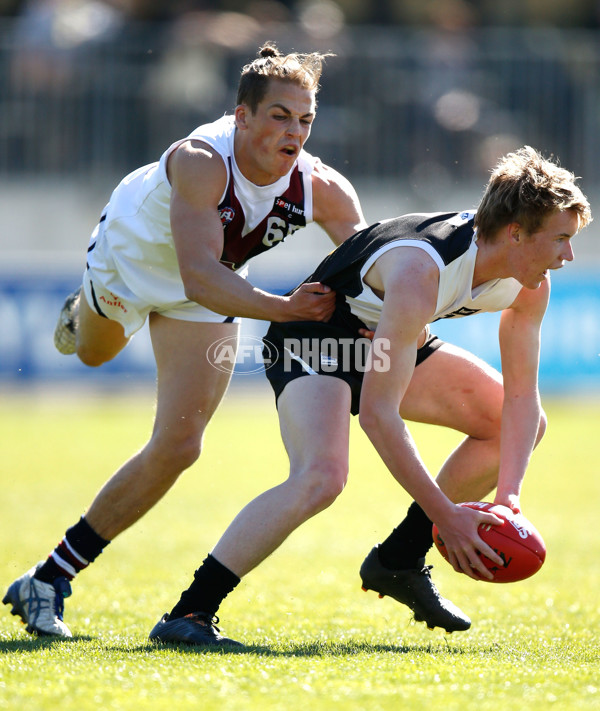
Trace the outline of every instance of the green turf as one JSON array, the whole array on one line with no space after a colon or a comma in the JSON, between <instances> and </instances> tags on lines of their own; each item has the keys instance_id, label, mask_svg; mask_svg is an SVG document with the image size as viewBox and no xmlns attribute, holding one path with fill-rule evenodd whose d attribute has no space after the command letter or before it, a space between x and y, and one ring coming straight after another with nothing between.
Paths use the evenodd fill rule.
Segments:
<instances>
[{"instance_id":1,"label":"green turf","mask_svg":"<svg viewBox=\"0 0 600 711\"><path fill-rule=\"evenodd\" d=\"M180 710L310 709L497 710L502 704L514 710L600 709L600 537L597 530L600 481L597 459L600 408L592 402L545 402L551 425L530 467L522 499L524 510L544 535L548 549L547 563L533 579L509 585L480 584L454 573L435 551L430 557L439 587L475 620L471 631L448 636L411 622L408 610L373 593L362 593L357 571L366 553L401 518L409 500L384 468L354 421L349 485L337 502L294 534L278 552L244 580L219 611L224 632L250 646L243 653L225 654L149 646L146 635L162 613L170 608L228 522L250 498L286 475L286 461L271 400L265 388L262 395L229 396L208 430L203 457L153 511L109 546L103 556L74 583L74 596L67 601L66 618L76 637L70 642L31 639L4 606L0 618L0 709L82 711L91 709ZM151 427L153 400L151 392L130 397L91 398L85 394L68 399L37 395L0 397L2 546L0 553L0 591L52 548L81 513L107 475L144 443ZM451 433L411 426L427 464L435 469L457 440Z\"/></svg>"}]
</instances>

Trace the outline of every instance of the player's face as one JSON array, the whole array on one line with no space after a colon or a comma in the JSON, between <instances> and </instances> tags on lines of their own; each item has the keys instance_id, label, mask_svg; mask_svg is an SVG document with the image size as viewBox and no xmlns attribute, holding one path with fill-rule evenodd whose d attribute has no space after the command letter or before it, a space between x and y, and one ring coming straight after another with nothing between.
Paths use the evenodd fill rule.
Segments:
<instances>
[{"instance_id":1,"label":"player's face","mask_svg":"<svg viewBox=\"0 0 600 711\"><path fill-rule=\"evenodd\" d=\"M270 184L287 173L291 169L310 133L312 123L315 117L315 91L302 88L292 83L278 80L271 80L267 92L253 115L246 105L236 107L236 122L238 129L236 137L235 154L239 168L248 179L257 184L262 185Z\"/></svg>"},{"instance_id":2,"label":"player's face","mask_svg":"<svg viewBox=\"0 0 600 711\"><path fill-rule=\"evenodd\" d=\"M541 227L537 232L525 236L520 242L520 247L517 251L517 265L515 277L524 286L531 289L538 288L542 282L548 275L548 271L562 268L566 262L572 261L574 257L571 240L578 230L579 224L579 217L573 210L556 211L544 221Z\"/></svg>"}]
</instances>

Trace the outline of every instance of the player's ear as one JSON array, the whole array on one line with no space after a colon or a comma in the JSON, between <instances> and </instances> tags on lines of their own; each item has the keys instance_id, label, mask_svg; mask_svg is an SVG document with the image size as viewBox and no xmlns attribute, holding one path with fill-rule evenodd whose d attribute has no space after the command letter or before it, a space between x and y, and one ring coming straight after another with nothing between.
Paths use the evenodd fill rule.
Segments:
<instances>
[{"instance_id":1,"label":"player's ear","mask_svg":"<svg viewBox=\"0 0 600 711\"><path fill-rule=\"evenodd\" d=\"M523 229L521 225L517 222L513 222L508 225L508 233L511 240L519 244L523 236Z\"/></svg>"},{"instance_id":2,"label":"player's ear","mask_svg":"<svg viewBox=\"0 0 600 711\"><path fill-rule=\"evenodd\" d=\"M234 114L235 118L235 122L238 129L242 130L246 130L248 127L247 122L247 118L249 110L248 106L244 104L239 104L241 105L236 106Z\"/></svg>"}]
</instances>

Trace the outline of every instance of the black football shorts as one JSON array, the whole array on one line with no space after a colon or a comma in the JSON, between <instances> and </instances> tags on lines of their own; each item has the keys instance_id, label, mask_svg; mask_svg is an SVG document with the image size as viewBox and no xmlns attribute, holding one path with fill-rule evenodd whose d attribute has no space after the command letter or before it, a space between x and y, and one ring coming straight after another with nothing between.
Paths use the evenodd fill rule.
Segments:
<instances>
[{"instance_id":1,"label":"black football shorts","mask_svg":"<svg viewBox=\"0 0 600 711\"><path fill-rule=\"evenodd\" d=\"M368 339L360 336L355 329L329 323L309 321L297 321L281 323L272 323L264 337L263 359L265 363L266 375L275 393L276 401L288 383L298 378L318 374L340 378L348 383L352 393L351 414L358 414L361 388L366 364L366 356L371 347L376 348ZM443 341L434 335L429 335L424 344L417 350L416 367L442 345ZM374 351L372 355L372 367L377 367L377 356ZM385 365L385 353L381 352L381 366Z\"/></svg>"}]
</instances>

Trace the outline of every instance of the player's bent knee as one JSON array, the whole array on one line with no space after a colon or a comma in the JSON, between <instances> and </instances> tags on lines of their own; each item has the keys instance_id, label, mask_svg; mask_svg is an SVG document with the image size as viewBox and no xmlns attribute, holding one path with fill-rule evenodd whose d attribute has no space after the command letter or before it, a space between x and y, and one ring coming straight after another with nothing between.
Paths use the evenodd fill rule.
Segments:
<instances>
[{"instance_id":1,"label":"player's bent knee","mask_svg":"<svg viewBox=\"0 0 600 711\"><path fill-rule=\"evenodd\" d=\"M300 485L301 491L302 504L305 508L307 513L311 515L323 510L331 505L343 490L347 481L348 469L346 465L336 462L320 462L319 465L302 476Z\"/></svg>"},{"instance_id":2,"label":"player's bent knee","mask_svg":"<svg viewBox=\"0 0 600 711\"><path fill-rule=\"evenodd\" d=\"M486 422L492 436L499 435L501 430L503 403L503 393L496 393L481 404L482 409L481 416L484 422Z\"/></svg>"},{"instance_id":3,"label":"player's bent knee","mask_svg":"<svg viewBox=\"0 0 600 711\"><path fill-rule=\"evenodd\" d=\"M151 454L155 465L159 466L163 470L178 474L189 468L196 462L200 455L201 451L201 438L196 434L192 435L171 437L153 437L150 444Z\"/></svg>"},{"instance_id":4,"label":"player's bent knee","mask_svg":"<svg viewBox=\"0 0 600 711\"><path fill-rule=\"evenodd\" d=\"M484 406L473 411L469 422L470 426L467 430L467 434L479 440L491 441L496 440L499 445L501 434L502 410L501 403L497 407L491 406Z\"/></svg>"},{"instance_id":5,"label":"player's bent knee","mask_svg":"<svg viewBox=\"0 0 600 711\"><path fill-rule=\"evenodd\" d=\"M171 465L176 469L183 471L193 465L199 458L201 451L200 441L192 438L185 441L170 454Z\"/></svg>"},{"instance_id":6,"label":"player's bent knee","mask_svg":"<svg viewBox=\"0 0 600 711\"><path fill-rule=\"evenodd\" d=\"M85 365L91 367L98 367L114 359L128 341L125 341L112 348L103 347L97 348L77 342L76 352L78 359Z\"/></svg>"},{"instance_id":7,"label":"player's bent knee","mask_svg":"<svg viewBox=\"0 0 600 711\"><path fill-rule=\"evenodd\" d=\"M105 357L95 351L78 346L76 352L78 359L85 365L91 367L98 367L109 361L110 357Z\"/></svg>"}]
</instances>

